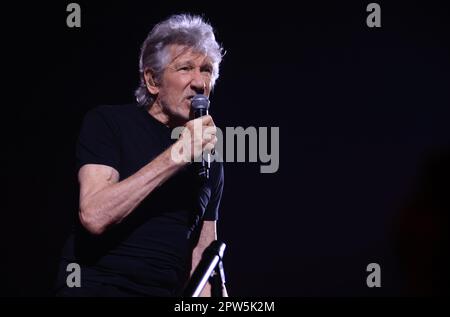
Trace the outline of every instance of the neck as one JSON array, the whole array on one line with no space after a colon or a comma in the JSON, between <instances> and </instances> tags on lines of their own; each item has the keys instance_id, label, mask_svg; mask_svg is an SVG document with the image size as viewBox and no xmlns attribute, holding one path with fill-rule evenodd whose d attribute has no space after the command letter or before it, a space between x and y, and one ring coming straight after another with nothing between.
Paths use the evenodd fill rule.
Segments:
<instances>
[{"instance_id":1,"label":"neck","mask_svg":"<svg viewBox=\"0 0 450 317\"><path fill-rule=\"evenodd\" d=\"M176 118L167 114L168 113L164 112L163 108L159 103L155 101L150 107L148 111L149 114L151 115L157 120L163 124L170 128L173 128L184 125L184 122L182 122Z\"/></svg>"}]
</instances>

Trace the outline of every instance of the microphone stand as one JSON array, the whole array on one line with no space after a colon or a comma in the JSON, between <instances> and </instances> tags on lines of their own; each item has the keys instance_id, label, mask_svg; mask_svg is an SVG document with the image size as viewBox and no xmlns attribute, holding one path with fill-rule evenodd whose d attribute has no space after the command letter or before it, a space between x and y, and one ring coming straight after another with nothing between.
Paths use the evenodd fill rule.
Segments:
<instances>
[{"instance_id":1,"label":"microphone stand","mask_svg":"<svg viewBox=\"0 0 450 317\"><path fill-rule=\"evenodd\" d=\"M224 251L226 247L225 243L215 240L206 248L202 255L202 257L184 291L184 297L198 297L208 281L211 280L211 295L215 297L226 297L227 295L225 287L225 276L222 261ZM218 268L219 273L216 272Z\"/></svg>"},{"instance_id":2,"label":"microphone stand","mask_svg":"<svg viewBox=\"0 0 450 317\"><path fill-rule=\"evenodd\" d=\"M217 265L215 270L214 270L210 279L211 287L211 297L228 297L228 295L227 291L225 287L225 276L223 266L223 262L219 261ZM217 272L217 268L218 270L220 272Z\"/></svg>"}]
</instances>

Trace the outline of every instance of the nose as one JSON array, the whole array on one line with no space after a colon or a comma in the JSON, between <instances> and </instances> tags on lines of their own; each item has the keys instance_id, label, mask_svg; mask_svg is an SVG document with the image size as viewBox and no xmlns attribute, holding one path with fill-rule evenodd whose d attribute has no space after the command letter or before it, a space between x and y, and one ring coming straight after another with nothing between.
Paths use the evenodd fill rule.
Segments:
<instances>
[{"instance_id":1,"label":"nose","mask_svg":"<svg viewBox=\"0 0 450 317\"><path fill-rule=\"evenodd\" d=\"M195 91L195 93L200 94L206 94L209 87L209 84L205 78L201 75L200 71L195 71L192 78L191 83L191 89Z\"/></svg>"}]
</instances>

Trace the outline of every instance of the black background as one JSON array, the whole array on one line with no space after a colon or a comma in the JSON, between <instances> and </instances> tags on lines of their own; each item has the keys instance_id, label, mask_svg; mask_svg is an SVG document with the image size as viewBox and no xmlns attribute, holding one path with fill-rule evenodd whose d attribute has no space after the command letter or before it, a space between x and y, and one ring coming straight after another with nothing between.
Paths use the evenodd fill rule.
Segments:
<instances>
[{"instance_id":1,"label":"black background","mask_svg":"<svg viewBox=\"0 0 450 317\"><path fill-rule=\"evenodd\" d=\"M368 1L320 1L315 4L257 3L183 1L151 1L81 2L82 24L80 30L66 27L66 2L52 4L42 1L34 4L20 4L4 13L5 18L12 18L5 30L8 43L3 49L12 56L6 63L14 70L8 80L14 98L5 102L4 128L6 167L6 207L2 214L2 282L0 287L2 296L49 296L60 250L77 210L78 192L75 167L74 146L84 113L96 105L130 103L138 81L138 58L140 45L153 25L171 14L185 12L202 14L215 26L217 39L223 44L227 52L221 65L221 74L211 99L211 112L218 127L280 127L280 168L276 174L259 174L259 163L228 163L225 167L225 189L221 209L219 237L228 244L224 262L231 296L392 296L448 293L446 256L448 249L441 238L448 233L449 161L450 74L449 21L450 14L443 2L380 2L382 28L368 28L366 22ZM366 286L366 266L373 261L381 266L382 288L374 289Z\"/></svg>"}]
</instances>

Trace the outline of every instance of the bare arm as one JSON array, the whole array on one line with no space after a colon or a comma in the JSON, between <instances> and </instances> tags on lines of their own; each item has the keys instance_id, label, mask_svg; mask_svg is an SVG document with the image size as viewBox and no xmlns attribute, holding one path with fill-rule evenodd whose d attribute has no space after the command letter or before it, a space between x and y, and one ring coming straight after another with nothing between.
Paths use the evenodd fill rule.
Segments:
<instances>
[{"instance_id":1,"label":"bare arm","mask_svg":"<svg viewBox=\"0 0 450 317\"><path fill-rule=\"evenodd\" d=\"M134 210L137 206L145 197L187 163L182 162L178 163L174 162L171 158L171 153L169 148L133 175L124 180L119 182L119 173L114 168L104 165L88 164L83 166L80 170L78 175L80 186L80 206L79 213L80 221L87 230L94 234L101 234L112 224L119 223Z\"/></svg>"},{"instance_id":2,"label":"bare arm","mask_svg":"<svg viewBox=\"0 0 450 317\"><path fill-rule=\"evenodd\" d=\"M194 121L202 122L203 126L214 126L211 116L206 116L187 122L185 130L178 141L141 169L131 176L119 182L119 172L113 168L105 165L87 164L80 169L78 175L80 186L80 200L79 217L82 224L88 231L94 234L102 234L109 226L119 223L133 211L143 199L175 173L192 160L194 153L200 153L204 150L210 150L216 142L215 131L204 133L193 131ZM172 158L174 153L178 154L177 161ZM185 150L192 147L196 149L189 152Z\"/></svg>"}]
</instances>

